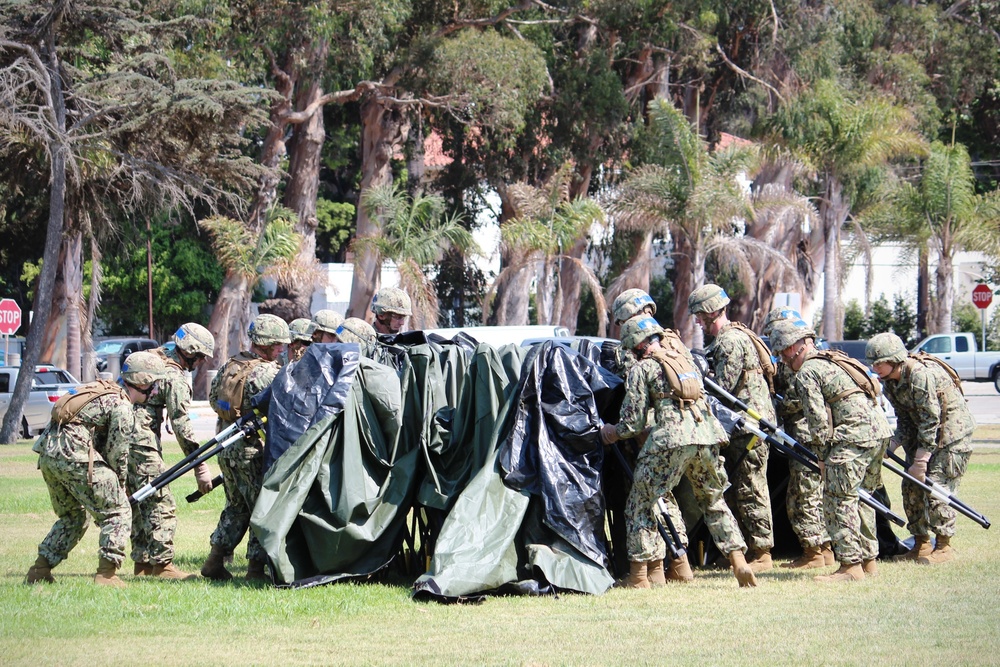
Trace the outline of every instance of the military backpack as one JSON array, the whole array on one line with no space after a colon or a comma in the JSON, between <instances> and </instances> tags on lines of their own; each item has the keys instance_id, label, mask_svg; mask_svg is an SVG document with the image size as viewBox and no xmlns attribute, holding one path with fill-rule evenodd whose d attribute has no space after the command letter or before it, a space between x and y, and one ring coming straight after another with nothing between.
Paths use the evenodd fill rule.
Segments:
<instances>
[{"instance_id":1,"label":"military backpack","mask_svg":"<svg viewBox=\"0 0 1000 667\"><path fill-rule=\"evenodd\" d=\"M216 395L216 401L212 407L221 419L228 422L236 422L242 415L242 407L245 384L253 369L266 361L258 358L241 355L234 356L221 371L218 380L218 387Z\"/></svg>"},{"instance_id":2,"label":"military backpack","mask_svg":"<svg viewBox=\"0 0 1000 667\"><path fill-rule=\"evenodd\" d=\"M658 350L649 350L649 357L655 360L660 364L671 390L670 394L661 394L658 398L672 398L678 401L682 408L687 407L703 396L703 387L697 370L688 359L679 340L667 331L661 338L661 344Z\"/></svg>"},{"instance_id":3,"label":"military backpack","mask_svg":"<svg viewBox=\"0 0 1000 667\"><path fill-rule=\"evenodd\" d=\"M951 379L955 387L964 395L961 379L957 372L946 362L935 356L923 351L915 353L910 353L908 357L917 361L922 362L926 367L933 363L939 366Z\"/></svg>"},{"instance_id":4,"label":"military backpack","mask_svg":"<svg viewBox=\"0 0 1000 667\"><path fill-rule=\"evenodd\" d=\"M730 324L746 334L751 341L759 359L760 370L766 381L771 393L774 394L774 378L777 372L777 369L772 358L770 350L760 337L750 328L739 322L730 322ZM739 393L745 383L745 375L746 371L744 371L736 388L733 392L735 394Z\"/></svg>"},{"instance_id":5,"label":"military backpack","mask_svg":"<svg viewBox=\"0 0 1000 667\"><path fill-rule=\"evenodd\" d=\"M74 388L59 398L52 408L51 420L60 425L68 424L89 402L104 395L115 394L127 400L127 394L121 386L114 382L106 380L97 380Z\"/></svg>"},{"instance_id":6,"label":"military backpack","mask_svg":"<svg viewBox=\"0 0 1000 667\"><path fill-rule=\"evenodd\" d=\"M866 366L839 350L819 350L815 352L814 358L822 359L833 363L846 372L858 388L842 392L826 402L832 404L850 395L862 391L871 401L876 401L881 394L881 384L868 370Z\"/></svg>"}]
</instances>

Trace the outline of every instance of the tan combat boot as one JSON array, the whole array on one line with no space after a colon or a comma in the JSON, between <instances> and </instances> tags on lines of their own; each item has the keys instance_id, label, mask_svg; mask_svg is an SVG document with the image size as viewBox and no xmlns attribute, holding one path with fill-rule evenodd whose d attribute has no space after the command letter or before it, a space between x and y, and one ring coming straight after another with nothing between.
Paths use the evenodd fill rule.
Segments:
<instances>
[{"instance_id":1,"label":"tan combat boot","mask_svg":"<svg viewBox=\"0 0 1000 667\"><path fill-rule=\"evenodd\" d=\"M45 558L39 555L34 563L29 569L26 575L25 583L32 584L40 582L56 583L51 573L51 566Z\"/></svg>"},{"instance_id":2,"label":"tan combat boot","mask_svg":"<svg viewBox=\"0 0 1000 667\"><path fill-rule=\"evenodd\" d=\"M752 559L747 563L755 574L773 569L773 561L769 550L764 550L754 554Z\"/></svg>"},{"instance_id":3,"label":"tan combat boot","mask_svg":"<svg viewBox=\"0 0 1000 667\"><path fill-rule=\"evenodd\" d=\"M224 563L224 559L226 554L225 550L218 546L213 545L209 557L203 565L200 571L202 576L206 578L218 581L226 581L231 580L233 575L227 570Z\"/></svg>"},{"instance_id":4,"label":"tan combat boot","mask_svg":"<svg viewBox=\"0 0 1000 667\"><path fill-rule=\"evenodd\" d=\"M821 546L807 546L803 548L803 554L799 557L791 562L782 564L780 567L790 569L811 569L825 567L826 563Z\"/></svg>"},{"instance_id":5,"label":"tan combat boot","mask_svg":"<svg viewBox=\"0 0 1000 667\"><path fill-rule=\"evenodd\" d=\"M630 561L630 571L625 581L624 587L634 589L646 589L651 588L647 575L647 562Z\"/></svg>"},{"instance_id":6,"label":"tan combat boot","mask_svg":"<svg viewBox=\"0 0 1000 667\"><path fill-rule=\"evenodd\" d=\"M153 574L153 570L154 568L153 564L146 562L135 562L134 566L133 575L136 576L149 576Z\"/></svg>"},{"instance_id":7,"label":"tan combat boot","mask_svg":"<svg viewBox=\"0 0 1000 667\"><path fill-rule=\"evenodd\" d=\"M814 576L814 580L821 583L832 583L858 581L864 580L865 574L863 567L861 563L842 563L839 569L833 573L828 575Z\"/></svg>"},{"instance_id":8,"label":"tan combat boot","mask_svg":"<svg viewBox=\"0 0 1000 667\"><path fill-rule=\"evenodd\" d=\"M937 536L936 545L932 552L929 555L919 558L917 562L924 565L935 564L939 564L953 560L955 557L955 551L950 545L950 536Z\"/></svg>"},{"instance_id":9,"label":"tan combat boot","mask_svg":"<svg viewBox=\"0 0 1000 667\"><path fill-rule=\"evenodd\" d=\"M165 564L156 564L152 566L151 576L158 578L173 580L188 580L197 578L196 574L184 572L175 567L171 561Z\"/></svg>"},{"instance_id":10,"label":"tan combat boot","mask_svg":"<svg viewBox=\"0 0 1000 667\"><path fill-rule=\"evenodd\" d=\"M647 578L652 587L660 587L666 585L666 580L664 572L663 559L647 562Z\"/></svg>"},{"instance_id":11,"label":"tan combat boot","mask_svg":"<svg viewBox=\"0 0 1000 667\"><path fill-rule=\"evenodd\" d=\"M824 566L832 566L836 564L836 558L833 550L831 542L825 542L822 547L822 553L824 560Z\"/></svg>"},{"instance_id":12,"label":"tan combat boot","mask_svg":"<svg viewBox=\"0 0 1000 667\"><path fill-rule=\"evenodd\" d=\"M262 560L250 559L248 562L248 568L245 577L246 581L271 581L265 571L265 562Z\"/></svg>"},{"instance_id":13,"label":"tan combat boot","mask_svg":"<svg viewBox=\"0 0 1000 667\"><path fill-rule=\"evenodd\" d=\"M671 561L666 576L666 580L670 582L688 583L694 580L693 573L686 553L678 559Z\"/></svg>"},{"instance_id":14,"label":"tan combat boot","mask_svg":"<svg viewBox=\"0 0 1000 667\"><path fill-rule=\"evenodd\" d=\"M914 535L914 544L912 548L904 554L896 556L893 560L902 561L918 561L919 559L928 557L932 554L933 548L928 535Z\"/></svg>"},{"instance_id":15,"label":"tan combat boot","mask_svg":"<svg viewBox=\"0 0 1000 667\"><path fill-rule=\"evenodd\" d=\"M735 576L738 582L740 587L756 587L757 583L756 578L753 571L746 561L744 554L739 548L729 553L730 562Z\"/></svg>"},{"instance_id":16,"label":"tan combat boot","mask_svg":"<svg viewBox=\"0 0 1000 667\"><path fill-rule=\"evenodd\" d=\"M99 585L110 586L120 588L124 588L128 585L116 575L118 567L115 563L105 558L100 558L98 567L94 578L94 582Z\"/></svg>"},{"instance_id":17,"label":"tan combat boot","mask_svg":"<svg viewBox=\"0 0 1000 667\"><path fill-rule=\"evenodd\" d=\"M871 578L877 577L879 573L878 570L877 561L874 559L866 559L862 561L862 568L866 577Z\"/></svg>"}]
</instances>

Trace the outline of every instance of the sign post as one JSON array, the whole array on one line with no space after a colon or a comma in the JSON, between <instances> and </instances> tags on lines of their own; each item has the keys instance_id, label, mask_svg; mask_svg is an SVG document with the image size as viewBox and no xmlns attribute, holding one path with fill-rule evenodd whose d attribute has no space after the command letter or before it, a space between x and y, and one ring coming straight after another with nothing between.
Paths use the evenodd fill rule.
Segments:
<instances>
[{"instance_id":1,"label":"sign post","mask_svg":"<svg viewBox=\"0 0 1000 667\"><path fill-rule=\"evenodd\" d=\"M13 334L20 328L22 312L17 303L13 299L5 298L0 300L0 334L4 339L4 364L7 365L9 358L9 336Z\"/></svg>"},{"instance_id":2,"label":"sign post","mask_svg":"<svg viewBox=\"0 0 1000 667\"><path fill-rule=\"evenodd\" d=\"M972 292L972 300L974 305L980 309L982 326L982 351L986 352L986 323L985 318L986 310L990 305L992 301L993 293L990 287L984 283L980 283L975 286Z\"/></svg>"}]
</instances>

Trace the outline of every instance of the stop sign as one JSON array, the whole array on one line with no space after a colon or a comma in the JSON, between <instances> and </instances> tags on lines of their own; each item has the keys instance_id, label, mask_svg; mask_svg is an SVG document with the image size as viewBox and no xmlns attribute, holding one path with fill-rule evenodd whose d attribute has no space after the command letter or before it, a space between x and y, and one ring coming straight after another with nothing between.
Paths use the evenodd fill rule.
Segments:
<instances>
[{"instance_id":1,"label":"stop sign","mask_svg":"<svg viewBox=\"0 0 1000 667\"><path fill-rule=\"evenodd\" d=\"M991 305L993 293L989 286L985 284L979 284L974 287L972 294L972 300L974 305L981 309L985 309Z\"/></svg>"},{"instance_id":2,"label":"stop sign","mask_svg":"<svg viewBox=\"0 0 1000 667\"><path fill-rule=\"evenodd\" d=\"M21 324L22 311L16 302L12 299L5 298L0 300L0 334L7 335L12 335L20 328Z\"/></svg>"}]
</instances>

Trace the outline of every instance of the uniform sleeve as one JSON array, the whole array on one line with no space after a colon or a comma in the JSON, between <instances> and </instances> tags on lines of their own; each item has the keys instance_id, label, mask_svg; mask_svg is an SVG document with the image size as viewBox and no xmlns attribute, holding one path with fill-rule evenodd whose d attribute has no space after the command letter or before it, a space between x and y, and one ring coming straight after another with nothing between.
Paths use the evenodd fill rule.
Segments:
<instances>
[{"instance_id":1,"label":"uniform sleeve","mask_svg":"<svg viewBox=\"0 0 1000 667\"><path fill-rule=\"evenodd\" d=\"M719 343L715 350L713 360L713 369L716 376L716 382L728 391L735 394L735 389L744 371L745 366L741 347L734 336L725 336Z\"/></svg>"},{"instance_id":2,"label":"uniform sleeve","mask_svg":"<svg viewBox=\"0 0 1000 667\"><path fill-rule=\"evenodd\" d=\"M617 425L617 432L620 438L624 439L634 437L645 429L649 402L649 394L645 369L641 363L636 363L630 370L626 379L626 392L621 411L621 417Z\"/></svg>"},{"instance_id":3,"label":"uniform sleeve","mask_svg":"<svg viewBox=\"0 0 1000 667\"><path fill-rule=\"evenodd\" d=\"M937 438L941 423L941 411L936 389L935 379L932 373L924 369L915 369L911 376L911 390L915 407L914 422L917 447L933 452L937 447Z\"/></svg>"},{"instance_id":4,"label":"uniform sleeve","mask_svg":"<svg viewBox=\"0 0 1000 667\"><path fill-rule=\"evenodd\" d=\"M804 415L801 436L805 444L811 445L814 450L818 450L829 437L829 426L825 401L819 379L816 375L808 371L800 370L795 376L795 391Z\"/></svg>"},{"instance_id":5,"label":"uniform sleeve","mask_svg":"<svg viewBox=\"0 0 1000 667\"><path fill-rule=\"evenodd\" d=\"M126 400L120 400L110 412L107 442L105 452L106 461L118 477L120 482L124 485L126 480L129 451L132 443L138 436L138 427L136 411L131 403Z\"/></svg>"},{"instance_id":6,"label":"uniform sleeve","mask_svg":"<svg viewBox=\"0 0 1000 667\"><path fill-rule=\"evenodd\" d=\"M917 434L917 429L911 411L899 408L897 403L894 399L895 395L901 389L895 388L889 391L887 382L887 394L895 409L896 417L896 426L893 440L901 444L905 447L909 447L916 442Z\"/></svg>"},{"instance_id":7,"label":"uniform sleeve","mask_svg":"<svg viewBox=\"0 0 1000 667\"><path fill-rule=\"evenodd\" d=\"M165 382L161 382L161 386L165 391L165 405L166 417L170 422L173 431L179 445L185 455L189 454L201 444L196 441L189 414L192 397L192 392L191 388L182 376L178 377L174 376Z\"/></svg>"}]
</instances>

